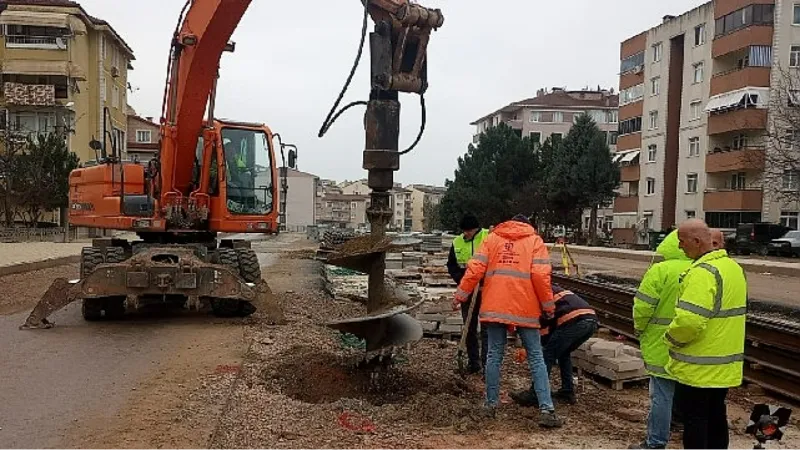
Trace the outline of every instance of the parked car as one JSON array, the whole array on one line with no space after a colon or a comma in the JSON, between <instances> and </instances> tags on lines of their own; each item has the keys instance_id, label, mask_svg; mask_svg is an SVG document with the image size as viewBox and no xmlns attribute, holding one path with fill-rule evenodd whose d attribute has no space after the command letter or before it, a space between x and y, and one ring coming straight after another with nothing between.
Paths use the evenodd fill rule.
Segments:
<instances>
[{"instance_id":1,"label":"parked car","mask_svg":"<svg viewBox=\"0 0 800 450\"><path fill-rule=\"evenodd\" d=\"M782 237L792 229L782 225L770 223L748 223L746 224L739 224L736 231L735 248L729 250L733 253L747 255L754 253L765 256L768 254L771 241Z\"/></svg>"},{"instance_id":2,"label":"parked car","mask_svg":"<svg viewBox=\"0 0 800 450\"><path fill-rule=\"evenodd\" d=\"M779 256L800 256L800 231L788 231L782 238L774 239L770 242L769 251L770 254L776 254Z\"/></svg>"}]
</instances>

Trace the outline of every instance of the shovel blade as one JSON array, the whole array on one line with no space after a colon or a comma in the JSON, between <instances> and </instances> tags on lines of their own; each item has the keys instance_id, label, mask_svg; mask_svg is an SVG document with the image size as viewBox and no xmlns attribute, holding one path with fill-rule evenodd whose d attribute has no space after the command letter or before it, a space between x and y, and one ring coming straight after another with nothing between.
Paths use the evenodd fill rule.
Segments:
<instances>
[{"instance_id":1,"label":"shovel blade","mask_svg":"<svg viewBox=\"0 0 800 450\"><path fill-rule=\"evenodd\" d=\"M77 295L75 295L79 288L79 283L73 283L64 278L58 278L53 282L37 305L33 309L26 321L19 329L45 329L52 328L55 324L47 320L50 315L63 308L77 299Z\"/></svg>"}]
</instances>

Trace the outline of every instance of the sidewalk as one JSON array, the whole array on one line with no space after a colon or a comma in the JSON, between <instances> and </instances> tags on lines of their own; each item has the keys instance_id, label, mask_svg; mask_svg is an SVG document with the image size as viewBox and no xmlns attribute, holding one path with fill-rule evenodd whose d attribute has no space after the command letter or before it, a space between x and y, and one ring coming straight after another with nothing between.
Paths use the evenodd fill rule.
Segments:
<instances>
[{"instance_id":1,"label":"sidewalk","mask_svg":"<svg viewBox=\"0 0 800 450\"><path fill-rule=\"evenodd\" d=\"M30 242L28 243L0 243L0 276L42 269L73 263L79 261L81 249L88 243L64 243L42 242Z\"/></svg>"},{"instance_id":2,"label":"sidewalk","mask_svg":"<svg viewBox=\"0 0 800 450\"><path fill-rule=\"evenodd\" d=\"M591 256L639 261L649 263L652 261L658 262L664 259L652 251L645 251L599 247L592 247L572 245L568 244L568 248L571 253L578 255L582 254ZM760 273L769 273L774 275L793 276L800 276L800 262L790 262L766 260L736 256L734 258L747 272ZM560 256L560 249L553 244L547 244L551 254Z\"/></svg>"}]
</instances>

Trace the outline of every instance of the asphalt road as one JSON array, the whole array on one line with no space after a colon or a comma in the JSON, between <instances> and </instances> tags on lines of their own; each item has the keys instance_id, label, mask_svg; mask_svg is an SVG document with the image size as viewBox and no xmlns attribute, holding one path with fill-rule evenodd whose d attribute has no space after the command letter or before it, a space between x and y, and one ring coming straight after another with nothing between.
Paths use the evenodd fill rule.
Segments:
<instances>
[{"instance_id":1,"label":"asphalt road","mask_svg":"<svg viewBox=\"0 0 800 450\"><path fill-rule=\"evenodd\" d=\"M0 448L39 448L64 446L67 435L75 432L71 428L84 417L115 417L136 392L137 385L157 375L162 365L201 345L212 347L222 342L233 343L243 328L240 322L215 318L209 314L187 313L135 316L115 323L89 323L82 320L79 303L75 303L52 316L57 326L49 330L19 330L30 309L11 315L0 315L0 424ZM28 278L15 276L16 290L33 285L41 291L52 281L46 274L37 273ZM278 256L273 254L260 254L262 266L272 265ZM12 292L12 287L6 285L0 288L0 298L5 293ZM284 245L281 238L274 246ZM0 285L11 280L0 280Z\"/></svg>"}]
</instances>

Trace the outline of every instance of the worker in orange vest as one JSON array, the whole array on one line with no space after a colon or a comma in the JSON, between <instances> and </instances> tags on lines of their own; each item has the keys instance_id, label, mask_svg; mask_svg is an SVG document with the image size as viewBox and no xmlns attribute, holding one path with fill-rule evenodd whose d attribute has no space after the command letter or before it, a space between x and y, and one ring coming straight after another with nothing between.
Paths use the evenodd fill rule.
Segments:
<instances>
[{"instance_id":1,"label":"worker in orange vest","mask_svg":"<svg viewBox=\"0 0 800 450\"><path fill-rule=\"evenodd\" d=\"M453 306L457 311L462 303L468 301L471 293L483 278L482 302L478 318L487 331L489 349L485 374L486 384L486 396L483 412L487 417L494 417L499 401L500 372L505 351L508 328L515 328L521 338L526 349L529 368L539 403L540 413L540 426L553 428L562 426L562 421L556 416L550 390L550 385L540 339L541 322L543 314L550 317L555 311L551 281L552 269L548 252L544 242L534 229L527 217L518 214L512 220L501 223L484 240L479 250L468 262L466 272L456 292Z\"/></svg>"}]
</instances>

